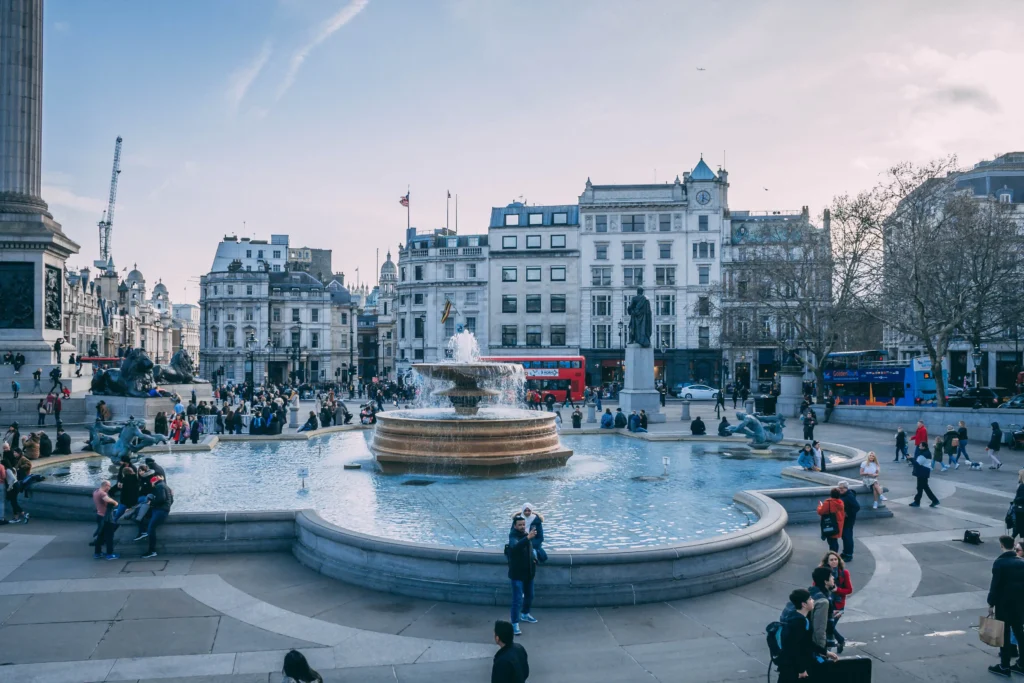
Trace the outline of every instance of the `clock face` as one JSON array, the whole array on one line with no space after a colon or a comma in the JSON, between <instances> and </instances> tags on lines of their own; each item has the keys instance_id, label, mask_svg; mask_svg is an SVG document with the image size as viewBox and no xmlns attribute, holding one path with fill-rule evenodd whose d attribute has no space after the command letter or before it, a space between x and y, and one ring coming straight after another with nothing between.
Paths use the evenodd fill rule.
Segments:
<instances>
[{"instance_id":1,"label":"clock face","mask_svg":"<svg viewBox=\"0 0 1024 683\"><path fill-rule=\"evenodd\" d=\"M709 192L705 190L700 190L696 195L696 201L702 205L705 205L709 203L711 199L711 196Z\"/></svg>"}]
</instances>

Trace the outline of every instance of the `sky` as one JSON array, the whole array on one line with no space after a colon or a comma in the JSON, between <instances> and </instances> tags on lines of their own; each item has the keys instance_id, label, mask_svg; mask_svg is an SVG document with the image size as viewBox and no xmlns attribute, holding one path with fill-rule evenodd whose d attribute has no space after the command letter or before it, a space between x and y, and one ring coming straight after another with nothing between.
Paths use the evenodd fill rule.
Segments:
<instances>
[{"instance_id":1,"label":"sky","mask_svg":"<svg viewBox=\"0 0 1024 683\"><path fill-rule=\"evenodd\" d=\"M486 232L490 208L521 199L532 204L576 203L588 177L596 184L665 182L694 167L702 155L711 166L728 168L732 209L821 211L838 194L868 189L889 164L955 155L965 165L1023 148L1024 89L1017 83L1024 58L1024 3L1012 0L972 3L926 0L825 3L815 0L704 2L677 0L186 0L156 2L45 0L43 196L65 231L83 247L68 266L85 266L98 256L98 223L106 206L116 136L124 137L112 246L118 269L138 266L151 286L162 279L175 302L198 300L198 277L209 269L218 243L226 234L268 239L271 234L289 233L293 245L333 249L333 269L345 272L347 282L376 281L376 262L404 241L407 215L398 198L411 190L411 225L426 230L445 226L447 193L451 192L449 224L454 227L456 193L460 233Z\"/></svg>"}]
</instances>

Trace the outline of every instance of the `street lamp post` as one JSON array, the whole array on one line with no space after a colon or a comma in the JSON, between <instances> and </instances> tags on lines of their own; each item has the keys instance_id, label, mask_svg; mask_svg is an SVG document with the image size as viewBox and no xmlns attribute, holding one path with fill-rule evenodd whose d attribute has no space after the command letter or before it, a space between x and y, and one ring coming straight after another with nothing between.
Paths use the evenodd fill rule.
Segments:
<instances>
[{"instance_id":1,"label":"street lamp post","mask_svg":"<svg viewBox=\"0 0 1024 683\"><path fill-rule=\"evenodd\" d=\"M258 342L254 334L250 333L245 343L246 351L246 376L248 400L251 404L253 400L254 382L255 378L254 365L254 359L255 351L258 346Z\"/></svg>"},{"instance_id":2,"label":"street lamp post","mask_svg":"<svg viewBox=\"0 0 1024 683\"><path fill-rule=\"evenodd\" d=\"M981 387L981 378L980 367L983 356L983 353L978 345L976 345L971 353L973 362L974 363L975 387Z\"/></svg>"}]
</instances>

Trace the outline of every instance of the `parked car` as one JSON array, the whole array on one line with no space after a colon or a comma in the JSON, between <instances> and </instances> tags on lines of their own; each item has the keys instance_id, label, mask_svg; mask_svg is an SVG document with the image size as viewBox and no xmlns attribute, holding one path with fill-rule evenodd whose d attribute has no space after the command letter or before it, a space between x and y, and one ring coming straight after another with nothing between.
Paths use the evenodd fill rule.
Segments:
<instances>
[{"instance_id":1,"label":"parked car","mask_svg":"<svg viewBox=\"0 0 1024 683\"><path fill-rule=\"evenodd\" d=\"M678 395L685 399L708 400L715 400L718 396L719 390L706 385L696 384L692 384L687 386L679 388Z\"/></svg>"},{"instance_id":2,"label":"parked car","mask_svg":"<svg viewBox=\"0 0 1024 683\"><path fill-rule=\"evenodd\" d=\"M952 397L961 395L964 391L963 387L959 387L951 384L947 384L945 391L947 397Z\"/></svg>"},{"instance_id":3,"label":"parked car","mask_svg":"<svg viewBox=\"0 0 1024 683\"><path fill-rule=\"evenodd\" d=\"M998 406L1000 409L1024 409L1024 394L1020 394L1016 396Z\"/></svg>"},{"instance_id":4,"label":"parked car","mask_svg":"<svg viewBox=\"0 0 1024 683\"><path fill-rule=\"evenodd\" d=\"M987 408L996 408L1011 396L1010 390L998 387L976 387L967 389L956 396L949 397L947 403L948 407L965 407L972 408L976 406Z\"/></svg>"}]
</instances>

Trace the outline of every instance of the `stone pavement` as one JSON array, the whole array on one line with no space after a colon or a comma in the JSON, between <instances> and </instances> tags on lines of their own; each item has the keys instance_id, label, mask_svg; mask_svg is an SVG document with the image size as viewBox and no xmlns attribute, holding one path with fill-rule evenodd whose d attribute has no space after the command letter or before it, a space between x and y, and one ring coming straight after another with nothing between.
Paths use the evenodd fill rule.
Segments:
<instances>
[{"instance_id":1,"label":"stone pavement","mask_svg":"<svg viewBox=\"0 0 1024 683\"><path fill-rule=\"evenodd\" d=\"M292 646L303 650L328 681L487 681L494 648L490 634L494 619L508 617L505 609L432 602L377 593L337 582L302 567L288 554L166 556L147 561L138 559L139 549L122 542L123 559L94 561L86 544L93 528L89 524L34 520L30 524L0 528L0 682L75 683L98 681L175 681L181 683L276 683L283 653ZM875 658L875 682L984 681L996 651L980 643L976 631L1005 510L1016 486L1016 472L1024 457L1006 452L1000 472L961 470L932 476L933 487L943 502L938 509L906 507L914 485L907 466L892 464L891 434L824 424L815 433L820 438L878 451L895 518L857 524L858 550L850 566L855 590L840 628L850 644L846 654ZM545 609L541 601L533 611L540 623L523 626L522 644L529 650L533 682L763 681L768 664L763 627L777 617L791 589L806 585L825 548L813 526L790 527L795 549L790 562L774 575L748 586L699 598L636 606L589 609ZM956 541L967 527L981 530L985 544L971 547ZM694 412L713 414L709 405L694 404ZM655 431L679 431L671 420Z\"/></svg>"}]
</instances>

